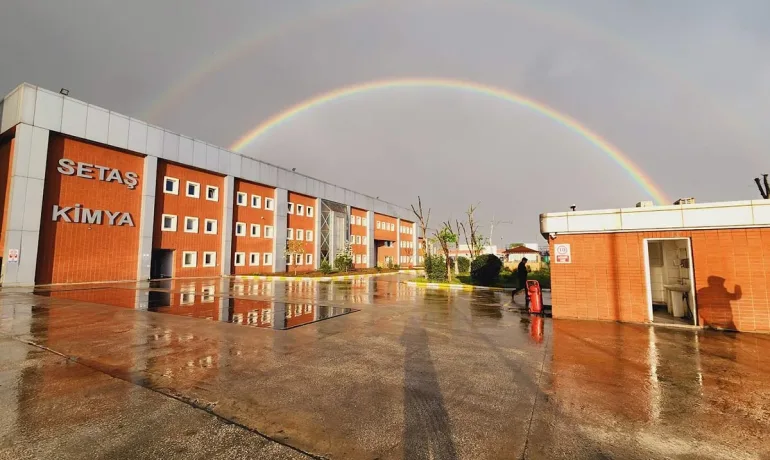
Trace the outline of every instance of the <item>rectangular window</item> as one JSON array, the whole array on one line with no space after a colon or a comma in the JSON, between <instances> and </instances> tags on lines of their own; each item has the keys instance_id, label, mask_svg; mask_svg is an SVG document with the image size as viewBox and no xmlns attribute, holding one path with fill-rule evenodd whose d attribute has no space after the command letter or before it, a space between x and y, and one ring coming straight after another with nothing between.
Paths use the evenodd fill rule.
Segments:
<instances>
[{"instance_id":1,"label":"rectangular window","mask_svg":"<svg viewBox=\"0 0 770 460\"><path fill-rule=\"evenodd\" d=\"M195 182L187 181L186 184L186 195L187 197L198 198L200 197L200 184Z\"/></svg>"},{"instance_id":2,"label":"rectangular window","mask_svg":"<svg viewBox=\"0 0 770 460\"><path fill-rule=\"evenodd\" d=\"M206 267L212 267L216 266L216 252L204 252L203 255L203 266Z\"/></svg>"},{"instance_id":3,"label":"rectangular window","mask_svg":"<svg viewBox=\"0 0 770 460\"><path fill-rule=\"evenodd\" d=\"M288 205L287 210L288 210L288 214L294 214L294 203L290 202L288 202L287 205Z\"/></svg>"},{"instance_id":4,"label":"rectangular window","mask_svg":"<svg viewBox=\"0 0 770 460\"><path fill-rule=\"evenodd\" d=\"M245 253L243 252L236 252L234 255L234 265L237 266L244 266L245 264Z\"/></svg>"},{"instance_id":5,"label":"rectangular window","mask_svg":"<svg viewBox=\"0 0 770 460\"><path fill-rule=\"evenodd\" d=\"M360 254L356 254L355 257L355 262L356 264L360 264L361 262L361 256Z\"/></svg>"},{"instance_id":6,"label":"rectangular window","mask_svg":"<svg viewBox=\"0 0 770 460\"><path fill-rule=\"evenodd\" d=\"M356 216L356 224L358 225L362 225L362 220L361 216Z\"/></svg>"},{"instance_id":7,"label":"rectangular window","mask_svg":"<svg viewBox=\"0 0 770 460\"><path fill-rule=\"evenodd\" d=\"M302 229L298 229L296 232L296 239L300 241L304 240L304 232Z\"/></svg>"},{"instance_id":8,"label":"rectangular window","mask_svg":"<svg viewBox=\"0 0 770 460\"><path fill-rule=\"evenodd\" d=\"M186 268L196 267L197 263L197 252L193 251L184 251L182 258L182 266Z\"/></svg>"},{"instance_id":9,"label":"rectangular window","mask_svg":"<svg viewBox=\"0 0 770 460\"><path fill-rule=\"evenodd\" d=\"M313 231L309 230L308 229L305 233L306 241L311 242L309 241L313 241Z\"/></svg>"},{"instance_id":10,"label":"rectangular window","mask_svg":"<svg viewBox=\"0 0 770 460\"><path fill-rule=\"evenodd\" d=\"M238 192L237 195L236 202L238 206L246 206L247 204L247 199L248 195L246 193L242 192Z\"/></svg>"},{"instance_id":11,"label":"rectangular window","mask_svg":"<svg viewBox=\"0 0 770 460\"><path fill-rule=\"evenodd\" d=\"M260 237L260 230L261 228L259 224L251 224L250 227L250 233L251 237Z\"/></svg>"},{"instance_id":12,"label":"rectangular window","mask_svg":"<svg viewBox=\"0 0 770 460\"><path fill-rule=\"evenodd\" d=\"M296 207L296 214L300 216L303 216L304 214L304 206L300 204L297 204Z\"/></svg>"},{"instance_id":13,"label":"rectangular window","mask_svg":"<svg viewBox=\"0 0 770 460\"><path fill-rule=\"evenodd\" d=\"M265 209L268 210L274 210L274 200L271 198L265 198Z\"/></svg>"},{"instance_id":14,"label":"rectangular window","mask_svg":"<svg viewBox=\"0 0 770 460\"><path fill-rule=\"evenodd\" d=\"M189 233L198 233L198 218L196 217L192 217L186 216L185 219L185 225L184 232Z\"/></svg>"},{"instance_id":15,"label":"rectangular window","mask_svg":"<svg viewBox=\"0 0 770 460\"><path fill-rule=\"evenodd\" d=\"M252 252L253 253L250 253L249 265L252 266L259 266L260 264L260 253L256 253Z\"/></svg>"},{"instance_id":16,"label":"rectangular window","mask_svg":"<svg viewBox=\"0 0 770 460\"><path fill-rule=\"evenodd\" d=\"M286 263L288 266L292 265L293 260L293 256L292 258L291 254L287 254L285 258L286 259Z\"/></svg>"},{"instance_id":17,"label":"rectangular window","mask_svg":"<svg viewBox=\"0 0 770 460\"><path fill-rule=\"evenodd\" d=\"M206 199L210 201L218 201L218 196L219 188L215 186L207 185L206 188Z\"/></svg>"},{"instance_id":18,"label":"rectangular window","mask_svg":"<svg viewBox=\"0 0 770 460\"><path fill-rule=\"evenodd\" d=\"M162 214L162 231L177 231L177 216L168 214Z\"/></svg>"},{"instance_id":19,"label":"rectangular window","mask_svg":"<svg viewBox=\"0 0 770 460\"><path fill-rule=\"evenodd\" d=\"M264 231L264 237L267 238L273 238L274 236L274 231L272 226L265 226Z\"/></svg>"},{"instance_id":20,"label":"rectangular window","mask_svg":"<svg viewBox=\"0 0 770 460\"><path fill-rule=\"evenodd\" d=\"M311 254L306 254L305 257L305 261L306 265L312 265L313 263L313 255Z\"/></svg>"},{"instance_id":21,"label":"rectangular window","mask_svg":"<svg viewBox=\"0 0 770 460\"><path fill-rule=\"evenodd\" d=\"M294 235L294 231L292 228L288 228L287 231L287 240L293 240Z\"/></svg>"},{"instance_id":22,"label":"rectangular window","mask_svg":"<svg viewBox=\"0 0 770 460\"><path fill-rule=\"evenodd\" d=\"M169 194L178 195L179 191L179 179L165 176L164 181L164 193Z\"/></svg>"},{"instance_id":23,"label":"rectangular window","mask_svg":"<svg viewBox=\"0 0 770 460\"><path fill-rule=\"evenodd\" d=\"M355 238L356 244L361 244L361 237L360 235L356 235Z\"/></svg>"},{"instance_id":24,"label":"rectangular window","mask_svg":"<svg viewBox=\"0 0 770 460\"><path fill-rule=\"evenodd\" d=\"M295 264L298 265L303 265L303 259L302 254L296 254L295 257Z\"/></svg>"},{"instance_id":25,"label":"rectangular window","mask_svg":"<svg viewBox=\"0 0 770 460\"><path fill-rule=\"evenodd\" d=\"M306 206L306 216L309 217L313 217L313 207L309 206Z\"/></svg>"},{"instance_id":26,"label":"rectangular window","mask_svg":"<svg viewBox=\"0 0 770 460\"><path fill-rule=\"evenodd\" d=\"M261 196L257 195L251 195L251 207L254 208L261 208Z\"/></svg>"},{"instance_id":27,"label":"rectangular window","mask_svg":"<svg viewBox=\"0 0 770 460\"><path fill-rule=\"evenodd\" d=\"M237 236L246 236L246 224L242 222L237 222L235 228L236 237Z\"/></svg>"},{"instance_id":28,"label":"rectangular window","mask_svg":"<svg viewBox=\"0 0 770 460\"><path fill-rule=\"evenodd\" d=\"M205 219L205 223L204 232L206 234L215 234L217 233L218 221L214 219Z\"/></svg>"},{"instance_id":29,"label":"rectangular window","mask_svg":"<svg viewBox=\"0 0 770 460\"><path fill-rule=\"evenodd\" d=\"M272 254L270 253L266 253L264 254L263 255L263 264L266 265L272 265Z\"/></svg>"},{"instance_id":30,"label":"rectangular window","mask_svg":"<svg viewBox=\"0 0 770 460\"><path fill-rule=\"evenodd\" d=\"M381 229L381 221L376 221L376 227L377 229Z\"/></svg>"}]
</instances>

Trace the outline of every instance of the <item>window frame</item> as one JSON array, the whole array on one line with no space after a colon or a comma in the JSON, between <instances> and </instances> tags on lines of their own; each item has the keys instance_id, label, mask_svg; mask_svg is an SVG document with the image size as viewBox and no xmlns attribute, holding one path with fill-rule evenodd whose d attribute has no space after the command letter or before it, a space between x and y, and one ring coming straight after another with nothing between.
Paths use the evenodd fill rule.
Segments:
<instances>
[{"instance_id":1,"label":"window frame","mask_svg":"<svg viewBox=\"0 0 770 460\"><path fill-rule=\"evenodd\" d=\"M245 192L237 192L236 195L236 205L239 206L244 207L248 205L248 194ZM241 202L241 197L243 197L243 202Z\"/></svg>"},{"instance_id":2,"label":"window frame","mask_svg":"<svg viewBox=\"0 0 770 460\"><path fill-rule=\"evenodd\" d=\"M264 226L264 230L263 232L264 238L269 239L273 239L274 237L274 227L272 226Z\"/></svg>"},{"instance_id":3,"label":"window frame","mask_svg":"<svg viewBox=\"0 0 770 460\"><path fill-rule=\"evenodd\" d=\"M295 207L296 211L296 215L300 216L304 216L305 212L305 208L304 205L300 204L296 204Z\"/></svg>"},{"instance_id":4,"label":"window frame","mask_svg":"<svg viewBox=\"0 0 770 460\"><path fill-rule=\"evenodd\" d=\"M294 203L289 201L288 203L287 201L287 213L293 215L294 213L295 207Z\"/></svg>"},{"instance_id":5,"label":"window frame","mask_svg":"<svg viewBox=\"0 0 770 460\"><path fill-rule=\"evenodd\" d=\"M287 228L287 240L291 241L292 240L294 239L294 229L292 228Z\"/></svg>"},{"instance_id":6,"label":"window frame","mask_svg":"<svg viewBox=\"0 0 770 460\"><path fill-rule=\"evenodd\" d=\"M263 253L262 258L263 265L272 266L273 262L272 260L273 258L273 254L271 253Z\"/></svg>"},{"instance_id":7,"label":"window frame","mask_svg":"<svg viewBox=\"0 0 770 460\"><path fill-rule=\"evenodd\" d=\"M295 260L293 265L300 266L304 265L303 254L295 254L294 257Z\"/></svg>"},{"instance_id":8,"label":"window frame","mask_svg":"<svg viewBox=\"0 0 770 460\"><path fill-rule=\"evenodd\" d=\"M305 215L308 217L314 217L313 212L314 214L314 210L313 206L305 206Z\"/></svg>"},{"instance_id":9,"label":"window frame","mask_svg":"<svg viewBox=\"0 0 770 460\"><path fill-rule=\"evenodd\" d=\"M302 229L297 229L295 233L296 239L298 241L304 241L304 230Z\"/></svg>"},{"instance_id":10,"label":"window frame","mask_svg":"<svg viewBox=\"0 0 770 460\"><path fill-rule=\"evenodd\" d=\"M177 215L167 214L162 214L161 223L161 231L166 232L176 232L178 228L178 219ZM165 219L168 217L172 218L173 224L173 228L166 228L165 225Z\"/></svg>"},{"instance_id":11,"label":"window frame","mask_svg":"<svg viewBox=\"0 0 770 460\"><path fill-rule=\"evenodd\" d=\"M206 185L206 200L209 201L218 202L219 194L219 188L218 186ZM209 191L213 191L212 190L214 191L214 197L212 198L209 197Z\"/></svg>"},{"instance_id":12,"label":"window frame","mask_svg":"<svg viewBox=\"0 0 770 460\"><path fill-rule=\"evenodd\" d=\"M250 197L251 199L250 204L251 208L257 209L261 209L262 205L262 199L261 195L253 194L252 193ZM256 204L255 206L255 202L256 200Z\"/></svg>"},{"instance_id":13,"label":"window frame","mask_svg":"<svg viewBox=\"0 0 770 460\"><path fill-rule=\"evenodd\" d=\"M310 242L314 241L313 240L313 231L311 230L306 230L305 233L305 241Z\"/></svg>"},{"instance_id":14,"label":"window frame","mask_svg":"<svg viewBox=\"0 0 770 460\"><path fill-rule=\"evenodd\" d=\"M242 222L236 222L235 227L235 235L239 237L243 237L247 236L246 229L246 223ZM244 230L241 232L239 232L239 228L241 228Z\"/></svg>"},{"instance_id":15,"label":"window frame","mask_svg":"<svg viewBox=\"0 0 770 460\"><path fill-rule=\"evenodd\" d=\"M184 233L199 233L199 219L198 217L190 216L185 216L184 223ZM191 230L187 228L188 219L189 220L195 222L194 229Z\"/></svg>"},{"instance_id":16,"label":"window frame","mask_svg":"<svg viewBox=\"0 0 770 460\"><path fill-rule=\"evenodd\" d=\"M217 234L218 230L218 220L214 219L205 218L204 221L204 234L215 235ZM213 222L213 230L211 231L208 230L208 224Z\"/></svg>"},{"instance_id":17,"label":"window frame","mask_svg":"<svg viewBox=\"0 0 770 460\"><path fill-rule=\"evenodd\" d=\"M249 266L260 266L261 258L261 253L257 252L250 252L249 255ZM256 256L256 263L254 263L254 256Z\"/></svg>"},{"instance_id":18,"label":"window frame","mask_svg":"<svg viewBox=\"0 0 770 460\"><path fill-rule=\"evenodd\" d=\"M203 262L202 266L205 267L216 267L217 261L217 252L215 251L204 251L203 254ZM207 264L206 260L207 255L208 256L212 256L213 254L212 262Z\"/></svg>"},{"instance_id":19,"label":"window frame","mask_svg":"<svg viewBox=\"0 0 770 460\"><path fill-rule=\"evenodd\" d=\"M274 211L274 198L266 197L265 196L264 203L264 208L265 210Z\"/></svg>"},{"instance_id":20,"label":"window frame","mask_svg":"<svg viewBox=\"0 0 770 460\"><path fill-rule=\"evenodd\" d=\"M191 181L186 181L185 194L186 197L194 198L198 199L200 198L201 184L197 182ZM189 190L191 185L192 185L194 189L194 193L190 195Z\"/></svg>"},{"instance_id":21,"label":"window frame","mask_svg":"<svg viewBox=\"0 0 770 460\"><path fill-rule=\"evenodd\" d=\"M246 256L245 257L245 252L235 252L234 254L233 261L233 265L238 267L245 266ZM238 261L240 255L241 260L240 263Z\"/></svg>"},{"instance_id":22,"label":"window frame","mask_svg":"<svg viewBox=\"0 0 770 460\"><path fill-rule=\"evenodd\" d=\"M252 223L249 227L249 235L250 237L259 238L261 235L261 225ZM255 231L256 228L256 233Z\"/></svg>"},{"instance_id":23,"label":"window frame","mask_svg":"<svg viewBox=\"0 0 770 460\"><path fill-rule=\"evenodd\" d=\"M182 267L185 268L193 268L197 267L197 251L183 251L182 254ZM186 261L186 256L188 255L192 255L192 262L188 264Z\"/></svg>"},{"instance_id":24,"label":"window frame","mask_svg":"<svg viewBox=\"0 0 770 460\"><path fill-rule=\"evenodd\" d=\"M179 195L179 191L180 179L169 176L164 176L164 194ZM169 181L174 184L171 191L167 190L167 186Z\"/></svg>"},{"instance_id":25,"label":"window frame","mask_svg":"<svg viewBox=\"0 0 770 460\"><path fill-rule=\"evenodd\" d=\"M305 265L312 265L313 263L313 254L311 253L306 253L305 256Z\"/></svg>"}]
</instances>

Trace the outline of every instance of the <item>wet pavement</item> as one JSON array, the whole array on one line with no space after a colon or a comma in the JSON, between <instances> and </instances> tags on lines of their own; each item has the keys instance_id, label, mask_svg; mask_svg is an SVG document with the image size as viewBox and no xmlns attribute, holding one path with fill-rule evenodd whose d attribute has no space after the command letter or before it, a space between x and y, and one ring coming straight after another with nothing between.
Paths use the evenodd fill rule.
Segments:
<instances>
[{"instance_id":1,"label":"wet pavement","mask_svg":"<svg viewBox=\"0 0 770 460\"><path fill-rule=\"evenodd\" d=\"M613 323L555 320L523 314L511 307L509 293L425 290L400 283L400 275L339 282L201 280L71 287L30 293L6 290L0 294L0 458L300 458L304 456L334 458L502 458L682 458L749 459L770 457L770 336L673 329Z\"/></svg>"}]
</instances>

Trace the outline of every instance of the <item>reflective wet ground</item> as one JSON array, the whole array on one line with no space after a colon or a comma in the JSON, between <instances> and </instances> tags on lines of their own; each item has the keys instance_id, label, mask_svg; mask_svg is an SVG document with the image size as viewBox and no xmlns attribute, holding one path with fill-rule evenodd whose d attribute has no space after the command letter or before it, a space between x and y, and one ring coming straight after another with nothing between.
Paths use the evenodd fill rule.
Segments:
<instances>
[{"instance_id":1,"label":"reflective wet ground","mask_svg":"<svg viewBox=\"0 0 770 460\"><path fill-rule=\"evenodd\" d=\"M737 458L768 458L770 454L770 337L764 336L531 317L511 308L508 293L433 291L407 287L395 276L340 282L285 282L206 280L73 287L29 293L6 290L0 294L0 458L300 458L307 455L334 458ZM317 322L339 308L357 311Z\"/></svg>"}]
</instances>

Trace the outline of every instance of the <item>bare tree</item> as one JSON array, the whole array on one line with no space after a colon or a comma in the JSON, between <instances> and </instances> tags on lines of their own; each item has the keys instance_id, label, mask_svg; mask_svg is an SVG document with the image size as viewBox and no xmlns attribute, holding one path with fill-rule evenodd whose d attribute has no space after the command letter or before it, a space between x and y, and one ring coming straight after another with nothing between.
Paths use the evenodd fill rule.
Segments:
<instances>
[{"instance_id":1,"label":"bare tree","mask_svg":"<svg viewBox=\"0 0 770 460\"><path fill-rule=\"evenodd\" d=\"M770 196L770 184L768 181L768 174L762 174L763 178L763 184L761 183L759 178L755 178L754 180L758 188L763 199L768 199Z\"/></svg>"},{"instance_id":2,"label":"bare tree","mask_svg":"<svg viewBox=\"0 0 770 460\"><path fill-rule=\"evenodd\" d=\"M451 263L449 255L449 244L456 243L457 239L457 235L453 232L451 224L448 221L443 223L443 229L434 231L434 238L439 244L445 257L447 274L447 279L451 282L452 278Z\"/></svg>"},{"instance_id":3,"label":"bare tree","mask_svg":"<svg viewBox=\"0 0 770 460\"><path fill-rule=\"evenodd\" d=\"M455 269L455 274L459 276L459 267L460 249L459 251L460 242L459 237L462 225L456 218L455 223L455 230L454 232L456 236L455 241L456 255L454 263Z\"/></svg>"},{"instance_id":4,"label":"bare tree","mask_svg":"<svg viewBox=\"0 0 770 460\"><path fill-rule=\"evenodd\" d=\"M460 228L462 229L465 240L473 259L477 257L483 252L483 237L478 232L478 225L474 218L474 213L478 206L478 204L474 206L472 204L466 214L468 221L467 229L463 223L460 223Z\"/></svg>"},{"instance_id":5,"label":"bare tree","mask_svg":"<svg viewBox=\"0 0 770 460\"><path fill-rule=\"evenodd\" d=\"M411 208L413 212L417 218L419 222L420 227L422 231L422 241L424 253L424 256L427 257L430 255L427 242L428 238L428 228L431 210L428 207L427 215L424 213L423 208L421 203L421 199L418 195L418 205L417 209L412 203Z\"/></svg>"}]
</instances>

